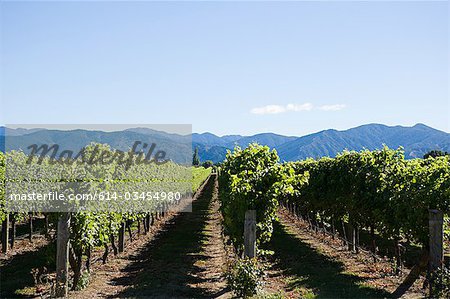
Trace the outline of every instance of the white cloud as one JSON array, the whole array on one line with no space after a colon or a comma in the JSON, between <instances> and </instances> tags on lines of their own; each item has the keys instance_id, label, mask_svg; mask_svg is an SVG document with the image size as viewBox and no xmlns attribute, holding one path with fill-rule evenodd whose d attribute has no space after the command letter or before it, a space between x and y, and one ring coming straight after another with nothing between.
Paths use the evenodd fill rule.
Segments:
<instances>
[{"instance_id":1,"label":"white cloud","mask_svg":"<svg viewBox=\"0 0 450 299\"><path fill-rule=\"evenodd\" d=\"M276 114L286 112L286 108L284 106L278 105L268 105L266 106L253 108L250 112L253 114Z\"/></svg>"},{"instance_id":2,"label":"white cloud","mask_svg":"<svg viewBox=\"0 0 450 299\"><path fill-rule=\"evenodd\" d=\"M338 111L343 109L347 106L344 104L335 104L333 105L325 105L318 107L319 110L328 111Z\"/></svg>"},{"instance_id":3,"label":"white cloud","mask_svg":"<svg viewBox=\"0 0 450 299\"><path fill-rule=\"evenodd\" d=\"M309 111L313 109L313 105L310 103L305 103L303 104L289 104L286 106L286 110L293 111Z\"/></svg>"},{"instance_id":4,"label":"white cloud","mask_svg":"<svg viewBox=\"0 0 450 299\"><path fill-rule=\"evenodd\" d=\"M278 114L287 112L292 111L296 112L305 111L317 110L328 111L338 111L343 109L347 106L345 104L341 104L323 105L318 107L314 107L313 103L306 103L298 104L276 105L268 105L260 107L256 107L250 110L250 113L255 114L263 115L268 114Z\"/></svg>"}]
</instances>

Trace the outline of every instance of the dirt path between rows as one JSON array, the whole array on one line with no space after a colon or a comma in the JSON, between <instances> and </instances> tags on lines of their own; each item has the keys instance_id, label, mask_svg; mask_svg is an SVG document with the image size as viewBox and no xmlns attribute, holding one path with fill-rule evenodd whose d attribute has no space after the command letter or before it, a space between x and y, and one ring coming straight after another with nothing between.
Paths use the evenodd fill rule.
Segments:
<instances>
[{"instance_id":1,"label":"dirt path between rows","mask_svg":"<svg viewBox=\"0 0 450 299\"><path fill-rule=\"evenodd\" d=\"M133 242L125 253L94 269L89 287L81 291L69 293L71 298L212 298L218 297L225 298L229 297L223 274L227 258L222 235L221 222L218 199L218 185L216 176L212 174L192 204L192 212L175 214L153 233L138 241Z\"/></svg>"},{"instance_id":2,"label":"dirt path between rows","mask_svg":"<svg viewBox=\"0 0 450 299\"><path fill-rule=\"evenodd\" d=\"M218 183L217 179L214 179L214 183L211 200L209 203L208 211L208 217L203 231L206 237L202 247L203 259L198 260L194 265L194 266L198 267L196 273L192 273L193 276L199 278L200 282L196 284L192 284L191 287L198 288L204 293L208 293L216 297L225 298L229 297L230 293L226 288L226 284L224 274L226 270L227 258L227 254L224 248L224 241L222 233L222 219L220 211L219 212L220 204L218 198Z\"/></svg>"}]
</instances>

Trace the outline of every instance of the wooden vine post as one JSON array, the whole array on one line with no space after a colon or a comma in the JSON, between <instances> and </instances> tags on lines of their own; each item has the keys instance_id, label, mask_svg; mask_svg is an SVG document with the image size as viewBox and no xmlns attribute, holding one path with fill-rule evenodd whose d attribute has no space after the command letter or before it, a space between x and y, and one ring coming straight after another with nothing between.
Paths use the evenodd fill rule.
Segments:
<instances>
[{"instance_id":1,"label":"wooden vine post","mask_svg":"<svg viewBox=\"0 0 450 299\"><path fill-rule=\"evenodd\" d=\"M252 258L256 256L256 210L248 210L245 212L244 235L244 254L247 258L248 257Z\"/></svg>"},{"instance_id":2,"label":"wooden vine post","mask_svg":"<svg viewBox=\"0 0 450 299\"><path fill-rule=\"evenodd\" d=\"M56 269L56 285L55 294L57 298L66 298L68 295L68 270L69 248L69 238L70 230L69 232L70 222L70 213L63 213L60 217L58 221L57 234L57 246Z\"/></svg>"},{"instance_id":3,"label":"wooden vine post","mask_svg":"<svg viewBox=\"0 0 450 299\"><path fill-rule=\"evenodd\" d=\"M8 251L9 232L9 215L8 212L5 216L5 218L2 223L2 252L6 254Z\"/></svg>"},{"instance_id":4,"label":"wooden vine post","mask_svg":"<svg viewBox=\"0 0 450 299\"><path fill-rule=\"evenodd\" d=\"M33 217L32 213L30 213L29 218L29 241L32 242L34 241L32 239L33 235Z\"/></svg>"},{"instance_id":5,"label":"wooden vine post","mask_svg":"<svg viewBox=\"0 0 450 299\"><path fill-rule=\"evenodd\" d=\"M443 265L444 258L443 241L444 234L443 233L443 212L438 210L429 210L429 233L430 241L429 239L430 247L430 256L428 268L430 274L431 273L439 268ZM432 282L430 282L430 294L432 294L433 287L434 287Z\"/></svg>"},{"instance_id":6,"label":"wooden vine post","mask_svg":"<svg viewBox=\"0 0 450 299\"><path fill-rule=\"evenodd\" d=\"M119 237L118 252L121 253L124 251L125 243L125 232L126 226L124 221L123 220L119 229Z\"/></svg>"},{"instance_id":7,"label":"wooden vine post","mask_svg":"<svg viewBox=\"0 0 450 299\"><path fill-rule=\"evenodd\" d=\"M442 266L444 257L443 242L443 236L444 238L443 229L443 212L436 210L429 210L429 225L430 247L430 253L429 268L430 272L431 272Z\"/></svg>"}]
</instances>

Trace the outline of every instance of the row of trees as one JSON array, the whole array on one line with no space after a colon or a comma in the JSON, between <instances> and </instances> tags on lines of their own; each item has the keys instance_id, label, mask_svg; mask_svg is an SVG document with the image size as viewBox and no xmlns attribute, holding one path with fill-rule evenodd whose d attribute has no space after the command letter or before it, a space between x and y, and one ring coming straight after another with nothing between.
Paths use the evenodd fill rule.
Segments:
<instances>
[{"instance_id":1,"label":"row of trees","mask_svg":"<svg viewBox=\"0 0 450 299\"><path fill-rule=\"evenodd\" d=\"M308 184L294 183L292 192L286 193L283 197L287 202L295 207L295 213L316 227L335 232L337 226L342 228L342 236L349 241L350 248L357 251L360 232L364 231L370 235L369 247L376 254L377 247L375 235L391 242L395 258L395 268L397 273L401 272L402 252L411 245L420 245L424 250L418 264L419 268L410 276L408 284L416 278L421 271L425 270L429 252L429 209L450 213L450 170L448 157L408 160L404 159L403 151L385 148L378 151L344 152L333 159L327 158L290 163L296 174L309 174Z\"/></svg>"},{"instance_id":2,"label":"row of trees","mask_svg":"<svg viewBox=\"0 0 450 299\"><path fill-rule=\"evenodd\" d=\"M13 225L11 240L15 235L14 224L28 217L30 208L34 209L36 215L43 214L50 219L50 225L54 227L61 216L71 210L69 231L70 247L69 262L74 275L73 288L77 288L84 269L89 270L91 251L96 248L104 248L103 261L107 261L110 245L115 255L123 249L126 230L132 240L131 226L137 225L139 231L143 223L144 232L148 232L155 219L164 216L169 206L176 203L183 197L196 191L211 172L211 169L187 167L170 162L160 165L152 163L136 163L126 168L118 162L89 164L81 163L52 163L47 157L40 163L33 161L30 165L26 162L28 158L23 152L0 153L0 173L2 181L0 188L0 217L2 221L3 247L7 249L9 224ZM41 205L27 205L27 201L21 201L13 205L7 200L5 190L9 194L27 194L31 192L45 194L56 191L63 194L79 193L102 196L112 200L102 202L98 200L89 202L81 210L80 203L72 203L68 206L54 204L50 201L41 203ZM113 156L115 152L105 145L100 145L103 151ZM92 150L93 145L86 150Z\"/></svg>"},{"instance_id":3,"label":"row of trees","mask_svg":"<svg viewBox=\"0 0 450 299\"><path fill-rule=\"evenodd\" d=\"M393 150L386 147L380 150L346 151L334 158L308 159L303 161L280 164L276 151L256 144L251 144L247 149L236 148L233 152L228 152L220 171L221 197L225 228L239 251L243 249L243 238L244 216L246 210L257 210L257 242L260 244L269 241L272 233L272 222L275 218L277 206L281 203L295 208L295 212L315 226L334 231L337 225L344 227L343 233L348 232L354 240L358 235L358 231L365 230L372 236L372 249L376 249L375 234L392 241L399 257L400 252L398 244L402 240L422 246L426 253L429 243L429 209L436 209L450 214L450 156L431 155L425 159L406 160L402 149Z\"/></svg>"},{"instance_id":4,"label":"row of trees","mask_svg":"<svg viewBox=\"0 0 450 299\"><path fill-rule=\"evenodd\" d=\"M209 168L214 166L214 164L211 160L207 160L203 162L201 162L198 149L197 146L194 151L193 156L192 165L197 167L200 166L204 167L205 168Z\"/></svg>"},{"instance_id":5,"label":"row of trees","mask_svg":"<svg viewBox=\"0 0 450 299\"><path fill-rule=\"evenodd\" d=\"M359 228L366 228L371 231L375 230L384 237L394 240L405 239L418 243L426 247L428 243L428 209L435 209L450 213L450 165L448 157L405 160L402 149L394 150L386 148L377 151L345 152L334 158L311 159L299 162L287 163L285 167L293 169L296 175L305 175L309 177L307 185L302 181L291 181L287 183L294 188L283 194L283 199L289 202L295 203L301 213L315 222L324 221L331 224L333 220L345 221Z\"/></svg>"}]
</instances>

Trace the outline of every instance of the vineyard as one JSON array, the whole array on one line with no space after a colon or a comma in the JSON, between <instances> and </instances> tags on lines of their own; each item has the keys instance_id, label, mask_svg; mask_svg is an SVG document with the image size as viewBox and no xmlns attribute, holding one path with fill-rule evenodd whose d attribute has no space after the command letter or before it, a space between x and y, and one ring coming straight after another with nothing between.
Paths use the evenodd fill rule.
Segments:
<instances>
[{"instance_id":1,"label":"vineyard","mask_svg":"<svg viewBox=\"0 0 450 299\"><path fill-rule=\"evenodd\" d=\"M425 295L427 286L434 286L429 292L435 298L448 296L449 286L445 284L446 274L427 273L428 263L433 258L430 230L430 211L442 211L444 239L441 245L447 253L450 247L450 160L448 156L434 158L406 160L402 150L385 148L376 151L344 152L335 157L281 163L275 150L253 143L245 149L235 148L211 175L212 168L183 166L170 162L157 166L153 164L132 165L128 170L119 164L79 166L72 164L51 164L48 160L25 166L27 157L21 152L1 153L2 243L3 252L2 271L13 277L16 271L20 277L11 279L2 275L1 297L57 296L58 288L65 288L58 284L58 252L61 241L61 218L68 223L69 260L64 264L71 267L66 280L70 289L68 297L81 298L95 295L95 287L101 288L107 297L150 297L159 295L186 298L199 297L210 298L222 292L223 298L260 296L301 297L333 297L372 298L399 297L404 294ZM122 203L107 212L102 204L95 210L59 212L34 212L12 211L6 198L8 192L25 192L38 177L42 173L40 184L43 193L56 188L62 193L77 190L87 190L91 193L116 192L123 195L134 192L164 191L164 197L144 205L134 203L123 208ZM342 276L344 267L362 280L362 268L380 275L360 286L352 276ZM17 245L24 246L36 242L28 251L21 252L16 244L16 228L21 231ZM116 263L122 268L111 272L105 269ZM181 193L180 198L167 195L175 190ZM23 256L24 266L15 256ZM187 199L195 192L193 202Z\"/></svg>"},{"instance_id":2,"label":"vineyard","mask_svg":"<svg viewBox=\"0 0 450 299\"><path fill-rule=\"evenodd\" d=\"M350 250L357 252L363 247L372 253L373 259L377 260L379 254L393 253L395 273L401 274L403 262L403 255L407 249L418 248L422 251L421 258L416 257L418 271L404 283L407 288L426 267L422 262L428 260L430 241L429 210L438 210L447 215L444 222L444 245L448 247L450 238L449 234L448 217L450 210L450 161L448 156L436 158L405 160L402 149L394 150L386 148L376 151L345 152L334 158L311 159L303 161L280 164L277 154L268 148L254 144L243 150L237 148L233 153L229 152L221 170L221 194L225 228L232 239L238 255L244 253L244 219L247 210L256 210L256 244L261 254L265 254L261 245L270 241L273 231L273 224L277 216L277 208L281 205L316 231L340 236ZM377 240L383 242L384 252L378 252L379 248ZM360 242L364 235L366 244Z\"/></svg>"},{"instance_id":3,"label":"vineyard","mask_svg":"<svg viewBox=\"0 0 450 299\"><path fill-rule=\"evenodd\" d=\"M102 251L101 259L105 264L111 252L115 255L124 251L127 231L129 241L134 239L133 231L141 232L148 233L155 222L163 218L175 208L188 208L189 203L183 201L197 191L210 174L212 168L188 167L169 162L163 165L146 164L136 165L126 170L122 163L88 165L72 163L68 164L52 164L48 157L39 163L35 161L30 165L26 164L27 156L21 152L13 152L5 154L0 153L2 183L0 193L2 199L0 213L2 224L2 249L5 253L14 248L16 233L16 226L28 222L30 242L33 237L33 218L45 218L45 233L53 247L60 236L56 230L59 220L63 217L70 218L69 239L70 245L69 262L73 275L71 283L73 289L79 289L85 282L82 274L90 272L91 257L95 251ZM7 212L5 209L8 204L5 186L9 188L8 193L24 193L30 189L34 192L48 193L50 190L69 193L84 191L91 194L105 192L126 198L127 194L138 199L144 194L152 197L143 204L134 202L130 204L124 200L114 205L102 206L94 206L98 211L79 211L70 213L40 212L24 212L20 210L31 209L21 202L18 212ZM56 256L52 256L45 266L53 269ZM32 208L44 210L50 206L40 206ZM157 191L158 199L149 193ZM113 152L107 146L105 150ZM171 195L179 192L179 196ZM8 284L2 280L3 286Z\"/></svg>"}]
</instances>

